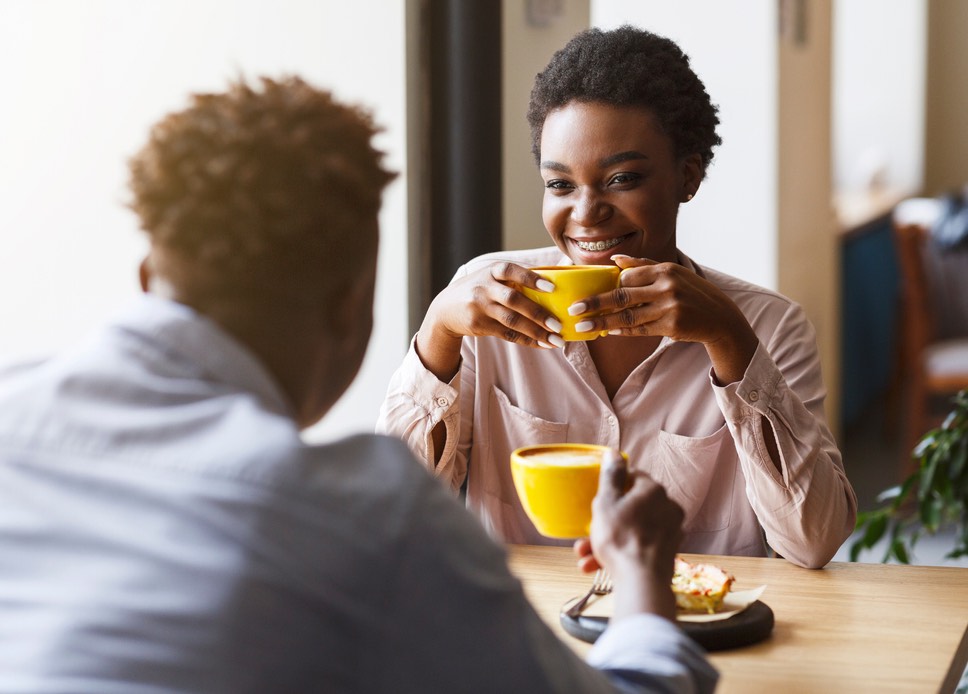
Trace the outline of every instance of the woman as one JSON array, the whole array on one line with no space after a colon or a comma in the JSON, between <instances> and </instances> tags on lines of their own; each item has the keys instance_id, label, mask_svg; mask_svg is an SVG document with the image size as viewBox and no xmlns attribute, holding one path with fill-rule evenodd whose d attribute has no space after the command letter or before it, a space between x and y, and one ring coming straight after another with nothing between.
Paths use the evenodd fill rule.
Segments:
<instances>
[{"instance_id":1,"label":"woman","mask_svg":"<svg viewBox=\"0 0 968 694\"><path fill-rule=\"evenodd\" d=\"M686 512L682 551L763 556L770 548L801 566L824 566L853 529L857 504L823 413L824 392L814 332L799 306L781 296L698 264L676 249L677 208L695 197L718 144L716 109L682 51L668 39L627 26L612 31L588 30L574 37L536 78L528 113L534 151L544 183L543 220L554 247L489 254L467 263L432 303L404 361L391 382L378 427L404 438L422 461L456 490L466 482L467 501L492 533L511 543L544 543L519 505L508 470L511 450L522 445L568 441L606 444L627 451L633 464L658 480ZM570 314L590 314L578 328L609 333L591 342L563 342L558 322L517 289L521 286L550 289L528 266L614 263L623 269L620 288L571 306Z\"/></svg>"}]
</instances>

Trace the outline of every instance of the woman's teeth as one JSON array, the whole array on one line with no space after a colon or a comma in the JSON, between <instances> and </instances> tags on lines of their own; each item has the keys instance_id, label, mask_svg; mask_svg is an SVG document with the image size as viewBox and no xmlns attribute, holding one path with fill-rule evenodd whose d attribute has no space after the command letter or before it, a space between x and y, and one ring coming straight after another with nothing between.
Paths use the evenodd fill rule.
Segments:
<instances>
[{"instance_id":1,"label":"woman's teeth","mask_svg":"<svg viewBox=\"0 0 968 694\"><path fill-rule=\"evenodd\" d=\"M596 251L596 252L608 250L618 245L622 240L622 238L614 238L609 240L589 241L582 241L576 240L576 244L583 250L588 251Z\"/></svg>"}]
</instances>

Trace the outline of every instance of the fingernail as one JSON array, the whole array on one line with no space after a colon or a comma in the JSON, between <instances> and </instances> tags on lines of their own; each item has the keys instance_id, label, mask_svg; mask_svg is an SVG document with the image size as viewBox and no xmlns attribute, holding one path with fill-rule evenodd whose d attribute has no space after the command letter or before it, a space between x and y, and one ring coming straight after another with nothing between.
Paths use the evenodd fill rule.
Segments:
<instances>
[{"instance_id":1,"label":"fingernail","mask_svg":"<svg viewBox=\"0 0 968 694\"><path fill-rule=\"evenodd\" d=\"M565 347L565 340L559 335L549 335L549 341L555 346L561 348Z\"/></svg>"},{"instance_id":2,"label":"fingernail","mask_svg":"<svg viewBox=\"0 0 968 694\"><path fill-rule=\"evenodd\" d=\"M542 341L538 341L538 343L541 348L548 349L553 349L552 345Z\"/></svg>"},{"instance_id":3,"label":"fingernail","mask_svg":"<svg viewBox=\"0 0 968 694\"><path fill-rule=\"evenodd\" d=\"M585 302L577 302L568 307L568 314L572 316L579 315L587 311L587 307Z\"/></svg>"},{"instance_id":4,"label":"fingernail","mask_svg":"<svg viewBox=\"0 0 968 694\"><path fill-rule=\"evenodd\" d=\"M560 321L559 321L553 317L549 317L545 322L546 327L551 331L555 333L560 333L563 327Z\"/></svg>"},{"instance_id":5,"label":"fingernail","mask_svg":"<svg viewBox=\"0 0 968 694\"><path fill-rule=\"evenodd\" d=\"M543 292L550 293L554 291L555 285L550 281L545 279L541 279L536 282L536 287Z\"/></svg>"},{"instance_id":6,"label":"fingernail","mask_svg":"<svg viewBox=\"0 0 968 694\"><path fill-rule=\"evenodd\" d=\"M610 335L621 335L622 331L619 329L613 329L608 331L609 336Z\"/></svg>"},{"instance_id":7,"label":"fingernail","mask_svg":"<svg viewBox=\"0 0 968 694\"><path fill-rule=\"evenodd\" d=\"M579 322L575 326L575 330L578 332L584 332L592 330L594 327L594 322L587 320Z\"/></svg>"}]
</instances>

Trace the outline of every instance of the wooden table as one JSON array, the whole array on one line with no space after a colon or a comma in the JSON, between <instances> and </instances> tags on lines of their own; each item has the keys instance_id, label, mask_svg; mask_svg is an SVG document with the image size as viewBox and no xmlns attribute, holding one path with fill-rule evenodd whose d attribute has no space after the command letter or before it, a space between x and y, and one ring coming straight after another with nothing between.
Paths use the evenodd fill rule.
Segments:
<instances>
[{"instance_id":1,"label":"wooden table","mask_svg":"<svg viewBox=\"0 0 968 694\"><path fill-rule=\"evenodd\" d=\"M831 692L953 692L968 661L968 569L849 563L832 563L822 570L805 570L781 559L716 556L682 555L689 561L709 561L725 568L736 577L735 590L767 585L761 600L772 608L776 622L770 639L749 647L709 654L722 676L717 692L768 693ZM543 619L581 655L591 647L569 636L559 625L560 605L587 590L591 579L578 573L570 547L509 546L510 569L522 580L526 593Z\"/></svg>"}]
</instances>

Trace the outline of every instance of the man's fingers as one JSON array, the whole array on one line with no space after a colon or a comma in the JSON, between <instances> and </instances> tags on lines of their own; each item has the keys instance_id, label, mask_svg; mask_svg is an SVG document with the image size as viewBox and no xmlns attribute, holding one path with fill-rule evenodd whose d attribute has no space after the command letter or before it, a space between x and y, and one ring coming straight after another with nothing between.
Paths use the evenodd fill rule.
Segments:
<instances>
[{"instance_id":1,"label":"man's fingers","mask_svg":"<svg viewBox=\"0 0 968 694\"><path fill-rule=\"evenodd\" d=\"M603 568L602 566L593 555L588 555L578 559L577 565L579 570L584 573L591 573L600 569Z\"/></svg>"},{"instance_id":2,"label":"man's fingers","mask_svg":"<svg viewBox=\"0 0 968 694\"><path fill-rule=\"evenodd\" d=\"M598 496L602 501L611 502L616 500L622 496L626 489L629 475L627 461L621 453L614 449L609 449L603 456L600 473Z\"/></svg>"},{"instance_id":3,"label":"man's fingers","mask_svg":"<svg viewBox=\"0 0 968 694\"><path fill-rule=\"evenodd\" d=\"M573 545L573 550L577 557L580 558L588 555L592 552L590 539L586 537L576 539Z\"/></svg>"}]
</instances>

